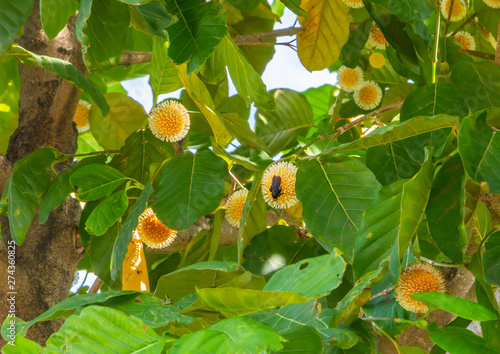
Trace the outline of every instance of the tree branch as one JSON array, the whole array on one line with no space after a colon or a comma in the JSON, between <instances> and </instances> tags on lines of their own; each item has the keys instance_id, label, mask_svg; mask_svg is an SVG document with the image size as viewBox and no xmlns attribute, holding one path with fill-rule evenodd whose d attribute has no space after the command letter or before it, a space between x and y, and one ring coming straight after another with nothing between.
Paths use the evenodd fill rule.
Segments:
<instances>
[{"instance_id":1,"label":"tree branch","mask_svg":"<svg viewBox=\"0 0 500 354\"><path fill-rule=\"evenodd\" d=\"M152 52L141 52L127 51L123 51L122 56L118 64L119 65L128 66L134 64L147 63L151 61L152 57Z\"/></svg>"},{"instance_id":2,"label":"tree branch","mask_svg":"<svg viewBox=\"0 0 500 354\"><path fill-rule=\"evenodd\" d=\"M286 36L291 36L296 34L303 29L299 27L291 27L289 28L269 31L244 35L237 35L233 37L233 41L238 45L258 45L262 44L262 41L279 37Z\"/></svg>"},{"instance_id":3,"label":"tree branch","mask_svg":"<svg viewBox=\"0 0 500 354\"><path fill-rule=\"evenodd\" d=\"M462 48L462 49L459 50L462 52L464 52L473 56L488 60L495 60L495 55L487 53L480 52L478 51L470 50ZM498 48L497 49L497 54L498 52ZM496 46L498 47L498 45Z\"/></svg>"},{"instance_id":4,"label":"tree branch","mask_svg":"<svg viewBox=\"0 0 500 354\"><path fill-rule=\"evenodd\" d=\"M477 15L475 12L474 14L473 14L450 34L451 38L452 37L458 33L458 32L464 28L464 26L471 22Z\"/></svg>"}]
</instances>

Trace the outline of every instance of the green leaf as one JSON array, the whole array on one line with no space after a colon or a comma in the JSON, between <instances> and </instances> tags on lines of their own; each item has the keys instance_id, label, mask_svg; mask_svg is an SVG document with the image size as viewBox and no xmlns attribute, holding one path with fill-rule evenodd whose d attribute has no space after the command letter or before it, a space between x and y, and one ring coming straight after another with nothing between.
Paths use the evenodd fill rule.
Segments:
<instances>
[{"instance_id":1,"label":"green leaf","mask_svg":"<svg viewBox=\"0 0 500 354\"><path fill-rule=\"evenodd\" d=\"M308 326L296 326L280 333L288 342L283 343L283 349L282 349L276 353L293 353L312 354L321 353L323 344L320 335L316 329L312 327Z\"/></svg>"},{"instance_id":2,"label":"green leaf","mask_svg":"<svg viewBox=\"0 0 500 354\"><path fill-rule=\"evenodd\" d=\"M385 127L375 129L372 133L356 141L326 150L325 152L330 152L347 151L360 149L364 149L385 144L420 135L437 130L445 128L453 127L459 122L458 117L449 116L444 114L440 114L433 117L415 117L407 121L396 124L389 125Z\"/></svg>"},{"instance_id":3,"label":"green leaf","mask_svg":"<svg viewBox=\"0 0 500 354\"><path fill-rule=\"evenodd\" d=\"M85 24L82 24L83 36L81 40L82 46L82 51L86 65L89 71L94 72L101 72L110 70L113 66L118 64L121 58L123 49L125 42L130 19L129 7L121 2L110 0L102 0L98 1L93 1L90 16L85 20Z\"/></svg>"},{"instance_id":4,"label":"green leaf","mask_svg":"<svg viewBox=\"0 0 500 354\"><path fill-rule=\"evenodd\" d=\"M447 114L447 115L463 117L468 114L468 108L464 100L460 99L451 85L445 79L441 77L437 83L419 87L410 93L408 95L401 109L400 118L401 121L406 121L411 118L419 116L433 116L439 114Z\"/></svg>"},{"instance_id":5,"label":"green leaf","mask_svg":"<svg viewBox=\"0 0 500 354\"><path fill-rule=\"evenodd\" d=\"M183 336L175 342L169 352L170 354L195 352L202 354L215 353L219 354L232 353L270 353L283 347L280 342L281 336L274 330L248 317L236 317L221 321L203 330Z\"/></svg>"},{"instance_id":6,"label":"green leaf","mask_svg":"<svg viewBox=\"0 0 500 354\"><path fill-rule=\"evenodd\" d=\"M260 76L249 63L243 53L228 34L222 40L216 50L216 56L217 60L222 60L227 66L229 73L238 93L245 101L248 107L253 101L256 107L263 110L267 110L271 111L276 109L276 103L273 96L267 90L265 85Z\"/></svg>"},{"instance_id":7,"label":"green leaf","mask_svg":"<svg viewBox=\"0 0 500 354\"><path fill-rule=\"evenodd\" d=\"M278 89L271 91L278 107L276 111L271 111L257 110L256 118L255 132L268 146L273 156L282 151L288 149L297 145L297 137L306 135L310 127L314 126L313 113L310 105L306 98L303 94L287 89Z\"/></svg>"},{"instance_id":8,"label":"green leaf","mask_svg":"<svg viewBox=\"0 0 500 354\"><path fill-rule=\"evenodd\" d=\"M301 1L302 0L281 0L282 3L294 13L298 16L300 16L308 18L308 14L300 7Z\"/></svg>"},{"instance_id":9,"label":"green leaf","mask_svg":"<svg viewBox=\"0 0 500 354\"><path fill-rule=\"evenodd\" d=\"M363 213L372 203L380 186L372 172L359 161L352 159L345 159L334 162L324 163L316 159L301 164L297 172L296 191L298 199L303 203L303 218L310 232L326 250L331 252L334 248L338 248L342 251L347 262L352 262L352 253L355 245L359 227L362 221Z\"/></svg>"},{"instance_id":10,"label":"green leaf","mask_svg":"<svg viewBox=\"0 0 500 354\"><path fill-rule=\"evenodd\" d=\"M0 27L0 57L4 55L9 49L23 27L33 7L33 1L29 0L0 0L0 7L2 10L0 13L0 23L3 23Z\"/></svg>"},{"instance_id":11,"label":"green leaf","mask_svg":"<svg viewBox=\"0 0 500 354\"><path fill-rule=\"evenodd\" d=\"M117 238L113 246L110 265L111 269L111 279L116 281L116 276L121 268L127 252L128 246L133 236L133 232L138 225L139 217L145 210L147 206L147 202L149 197L153 191L153 189L150 182L148 182L123 223Z\"/></svg>"},{"instance_id":12,"label":"green leaf","mask_svg":"<svg viewBox=\"0 0 500 354\"><path fill-rule=\"evenodd\" d=\"M254 131L252 131L247 120L245 120L235 113L222 113L221 117L228 132L232 135L239 141L242 146L254 149L255 150L262 150L269 154L271 153L268 146L266 144Z\"/></svg>"},{"instance_id":13,"label":"green leaf","mask_svg":"<svg viewBox=\"0 0 500 354\"><path fill-rule=\"evenodd\" d=\"M227 31L225 23L225 14L221 6L217 3L207 3L202 0L168 0L166 3L167 12L178 17L179 21L167 28L170 40L169 56L173 59L174 63L179 64L187 62L187 75L191 74L204 63L220 42Z\"/></svg>"},{"instance_id":14,"label":"green leaf","mask_svg":"<svg viewBox=\"0 0 500 354\"><path fill-rule=\"evenodd\" d=\"M157 335L154 330L145 326L143 322L135 317L126 315L120 311L109 308L95 306L91 306L82 310L80 315L67 318L59 331L53 334L47 341L47 350L56 351L94 352L98 347L100 351L105 349L114 353L147 352L160 352L165 344L165 339Z\"/></svg>"},{"instance_id":15,"label":"green leaf","mask_svg":"<svg viewBox=\"0 0 500 354\"><path fill-rule=\"evenodd\" d=\"M453 69L451 75L451 82L458 96L467 102L470 110L474 112L490 107L496 107L500 106L500 96L499 92L500 86L500 68L495 63L490 61L474 62L460 61Z\"/></svg>"},{"instance_id":16,"label":"green leaf","mask_svg":"<svg viewBox=\"0 0 500 354\"><path fill-rule=\"evenodd\" d=\"M76 68L69 62L56 58L35 54L17 45L14 45L9 52L16 57L22 64L44 68L54 73L60 77L74 84L76 87L89 95L97 105L102 112L103 116L109 114L109 107L104 97L94 85L91 81L87 79L83 73Z\"/></svg>"},{"instance_id":17,"label":"green leaf","mask_svg":"<svg viewBox=\"0 0 500 354\"><path fill-rule=\"evenodd\" d=\"M486 112L481 112L473 116L465 118L459 131L458 136L458 147L466 172L474 181L479 183L484 181L488 182L489 192L497 194L500 193L500 177L498 173L500 169L500 161L497 157L500 153L500 135L486 124Z\"/></svg>"},{"instance_id":18,"label":"green leaf","mask_svg":"<svg viewBox=\"0 0 500 354\"><path fill-rule=\"evenodd\" d=\"M105 149L120 149L125 142L128 136L139 129L147 119L147 115L142 106L137 102L125 94L116 92L105 94L106 99L109 104L110 110L108 115L106 116L99 110L92 108L89 117L90 129L97 142Z\"/></svg>"},{"instance_id":19,"label":"green leaf","mask_svg":"<svg viewBox=\"0 0 500 354\"><path fill-rule=\"evenodd\" d=\"M161 221L171 229L180 231L185 230L199 217L209 214L219 205L224 193L224 180L228 175L227 163L208 150L194 154L184 154L175 156L164 167L153 197L155 201L151 206Z\"/></svg>"},{"instance_id":20,"label":"green leaf","mask_svg":"<svg viewBox=\"0 0 500 354\"><path fill-rule=\"evenodd\" d=\"M220 286L239 276L244 272L237 263L214 261L197 263L192 265L178 270L169 274L164 275L160 278L154 295L162 299L168 298L176 301L185 296L190 294L195 291L196 287L199 289L203 288Z\"/></svg>"},{"instance_id":21,"label":"green leaf","mask_svg":"<svg viewBox=\"0 0 500 354\"><path fill-rule=\"evenodd\" d=\"M303 260L293 265L288 266L275 273L269 280L263 290L272 291L288 291L295 292L307 298L317 298L328 294L340 285L345 268L345 264L343 258L336 252ZM319 274L328 274L328 277L318 277Z\"/></svg>"},{"instance_id":22,"label":"green leaf","mask_svg":"<svg viewBox=\"0 0 500 354\"><path fill-rule=\"evenodd\" d=\"M105 198L92 212L89 216L86 222L86 230L91 234L98 236L102 235L124 214L128 206L128 198L125 189L123 189Z\"/></svg>"},{"instance_id":23,"label":"green leaf","mask_svg":"<svg viewBox=\"0 0 500 354\"><path fill-rule=\"evenodd\" d=\"M49 187L43 196L40 204L39 215L39 223L42 224L46 222L49 216L50 212L54 210L64 203L68 195L75 191L70 183L70 175L79 168L86 165L93 164L102 164L106 162L106 155L102 154L97 156L86 158L72 165L68 168L62 171L51 183Z\"/></svg>"},{"instance_id":24,"label":"green leaf","mask_svg":"<svg viewBox=\"0 0 500 354\"><path fill-rule=\"evenodd\" d=\"M61 154L56 150L50 147L46 147L35 151L14 164L12 173L7 182L0 201L0 206L7 205L8 209L8 214L11 236L18 246L22 245L25 239L26 234L40 203L40 198L49 186L51 179L51 166Z\"/></svg>"},{"instance_id":25,"label":"green leaf","mask_svg":"<svg viewBox=\"0 0 500 354\"><path fill-rule=\"evenodd\" d=\"M197 290L198 298L207 305L222 313L225 317L243 316L252 313L278 307L286 306L291 304L307 302L308 299L294 292L280 291L266 291L250 289L244 289L228 287L223 287L219 288L206 288Z\"/></svg>"},{"instance_id":26,"label":"green leaf","mask_svg":"<svg viewBox=\"0 0 500 354\"><path fill-rule=\"evenodd\" d=\"M482 201L478 201L474 215L474 221L476 229L483 240L491 230L492 224L490 212L486 206Z\"/></svg>"},{"instance_id":27,"label":"green leaf","mask_svg":"<svg viewBox=\"0 0 500 354\"><path fill-rule=\"evenodd\" d=\"M228 0L229 3L235 7L242 11L247 12L254 10L259 4L261 0Z\"/></svg>"},{"instance_id":28,"label":"green leaf","mask_svg":"<svg viewBox=\"0 0 500 354\"><path fill-rule=\"evenodd\" d=\"M166 38L164 31L165 28L176 21L176 18L171 15L167 13L165 8L160 2L154 1L137 6L133 6L134 8L139 14L143 20L150 32L154 35Z\"/></svg>"},{"instance_id":29,"label":"green leaf","mask_svg":"<svg viewBox=\"0 0 500 354\"><path fill-rule=\"evenodd\" d=\"M319 123L324 116L328 114L330 107L335 103L336 97L339 93L339 89L334 86L328 84L317 88L311 88L303 92L311 107L313 112L314 122Z\"/></svg>"},{"instance_id":30,"label":"green leaf","mask_svg":"<svg viewBox=\"0 0 500 354\"><path fill-rule=\"evenodd\" d=\"M411 22L417 22L422 21L426 19L430 16L433 11L431 4L425 0L418 0L414 1L406 0L399 1L385 0L374 0L373 2L384 6L390 11L400 18L402 21Z\"/></svg>"},{"instance_id":31,"label":"green leaf","mask_svg":"<svg viewBox=\"0 0 500 354\"><path fill-rule=\"evenodd\" d=\"M484 278L488 283L500 286L500 265L498 261L500 254L500 233L498 231L490 235L488 240L485 244L485 250L482 256L482 260L484 272Z\"/></svg>"},{"instance_id":32,"label":"green leaf","mask_svg":"<svg viewBox=\"0 0 500 354\"><path fill-rule=\"evenodd\" d=\"M494 350L488 348L484 339L476 335L470 330L463 328L452 327L438 328L436 324L432 321L427 328L431 341L446 351L452 354L458 353L463 354L475 354L479 353L483 354L495 354Z\"/></svg>"},{"instance_id":33,"label":"green leaf","mask_svg":"<svg viewBox=\"0 0 500 354\"><path fill-rule=\"evenodd\" d=\"M247 260L243 263L243 267L252 273L264 276L268 276L281 268L305 258L311 258L325 252L313 237L304 239L298 237L297 232L293 227L280 225L275 225L254 237L250 245L245 248L244 258Z\"/></svg>"},{"instance_id":34,"label":"green leaf","mask_svg":"<svg viewBox=\"0 0 500 354\"><path fill-rule=\"evenodd\" d=\"M347 43L342 47L340 58L341 62L348 67L353 68L357 66L361 55L361 50L365 45L368 39L371 26L373 22L371 18L368 18L359 25L356 30L350 33Z\"/></svg>"},{"instance_id":35,"label":"green leaf","mask_svg":"<svg viewBox=\"0 0 500 354\"><path fill-rule=\"evenodd\" d=\"M60 31L64 28L69 18L77 11L79 4L76 0L40 0L40 17L43 29L49 39L51 40L57 36Z\"/></svg>"},{"instance_id":36,"label":"green leaf","mask_svg":"<svg viewBox=\"0 0 500 354\"><path fill-rule=\"evenodd\" d=\"M42 352L42 347L36 342L32 340L25 338L22 334L17 334L12 341L10 337L8 340L15 344L11 344L9 342L3 346L2 350L2 354L14 354L18 353L29 354L38 354Z\"/></svg>"},{"instance_id":37,"label":"green leaf","mask_svg":"<svg viewBox=\"0 0 500 354\"><path fill-rule=\"evenodd\" d=\"M96 200L107 196L111 193L126 180L126 177L117 170L111 167L99 164L90 164L80 168L71 175L70 180L71 185L76 188L76 190L80 199L86 201Z\"/></svg>"},{"instance_id":38,"label":"green leaf","mask_svg":"<svg viewBox=\"0 0 500 354\"><path fill-rule=\"evenodd\" d=\"M150 76L149 83L156 98L161 94L169 93L177 90L183 86L176 69L172 63L168 55L168 42L162 38L154 35L153 46L153 54L149 70ZM154 102L156 102L155 98Z\"/></svg>"},{"instance_id":39,"label":"green leaf","mask_svg":"<svg viewBox=\"0 0 500 354\"><path fill-rule=\"evenodd\" d=\"M474 9L481 24L494 36L496 36L498 29L498 25L500 17L500 10L496 8L493 8L485 3L484 1L474 1Z\"/></svg>"},{"instance_id":40,"label":"green leaf","mask_svg":"<svg viewBox=\"0 0 500 354\"><path fill-rule=\"evenodd\" d=\"M418 301L425 303L431 309L442 309L460 317L476 321L489 321L498 319L498 315L492 312L483 306L472 301L449 295L443 293L433 292L424 292L413 294L410 297Z\"/></svg>"}]
</instances>

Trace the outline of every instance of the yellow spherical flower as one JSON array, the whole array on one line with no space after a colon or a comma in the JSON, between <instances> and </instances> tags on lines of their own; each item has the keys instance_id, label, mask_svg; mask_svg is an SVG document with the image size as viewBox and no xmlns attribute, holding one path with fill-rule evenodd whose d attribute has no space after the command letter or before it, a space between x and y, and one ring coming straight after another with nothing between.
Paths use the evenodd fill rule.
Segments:
<instances>
[{"instance_id":1,"label":"yellow spherical flower","mask_svg":"<svg viewBox=\"0 0 500 354\"><path fill-rule=\"evenodd\" d=\"M168 100L162 102L151 111L149 118L149 125L152 132L157 138L164 141L173 142L179 141L187 135L190 125L190 119L189 114L185 107L177 101L172 100Z\"/></svg>"},{"instance_id":2,"label":"yellow spherical flower","mask_svg":"<svg viewBox=\"0 0 500 354\"><path fill-rule=\"evenodd\" d=\"M443 0L441 4L441 12L445 20L447 21L449 16L450 16L450 8L451 10L451 14L450 21L452 22L456 22L462 20L466 15L467 11L466 7L462 4L460 0ZM453 3L453 8L452 5L452 1Z\"/></svg>"},{"instance_id":3,"label":"yellow spherical flower","mask_svg":"<svg viewBox=\"0 0 500 354\"><path fill-rule=\"evenodd\" d=\"M378 69L384 66L385 62L385 58L381 53L375 52L371 54L369 58L370 65L374 68Z\"/></svg>"},{"instance_id":4,"label":"yellow spherical flower","mask_svg":"<svg viewBox=\"0 0 500 354\"><path fill-rule=\"evenodd\" d=\"M362 0L343 0L343 1L348 7L353 8L362 8L364 6Z\"/></svg>"},{"instance_id":5,"label":"yellow spherical flower","mask_svg":"<svg viewBox=\"0 0 500 354\"><path fill-rule=\"evenodd\" d=\"M500 8L500 0L483 0L485 4L493 8Z\"/></svg>"},{"instance_id":6,"label":"yellow spherical flower","mask_svg":"<svg viewBox=\"0 0 500 354\"><path fill-rule=\"evenodd\" d=\"M358 67L353 69L343 66L338 70L338 77L339 83L342 89L347 92L352 92L359 88L361 83L363 82L363 71Z\"/></svg>"},{"instance_id":7,"label":"yellow spherical flower","mask_svg":"<svg viewBox=\"0 0 500 354\"><path fill-rule=\"evenodd\" d=\"M269 166L264 173L261 183L262 193L267 204L274 208L285 209L295 205L298 201L295 192L295 186L297 167L288 162L282 161L283 162L274 163Z\"/></svg>"},{"instance_id":8,"label":"yellow spherical flower","mask_svg":"<svg viewBox=\"0 0 500 354\"><path fill-rule=\"evenodd\" d=\"M78 132L82 133L87 131L90 129L89 124L89 115L91 107L91 104L83 100L79 100L73 119L76 125Z\"/></svg>"},{"instance_id":9,"label":"yellow spherical flower","mask_svg":"<svg viewBox=\"0 0 500 354\"><path fill-rule=\"evenodd\" d=\"M153 248L163 248L169 246L173 242L177 235L177 231L172 230L166 226L159 220L154 212L151 208L147 208L141 215L139 218L139 223L136 229L141 239L148 247Z\"/></svg>"},{"instance_id":10,"label":"yellow spherical flower","mask_svg":"<svg viewBox=\"0 0 500 354\"><path fill-rule=\"evenodd\" d=\"M226 208L226 218L230 225L237 227L239 227L242 216L243 209L247 198L248 192L246 189L240 189L232 194L228 199L225 206Z\"/></svg>"},{"instance_id":11,"label":"yellow spherical flower","mask_svg":"<svg viewBox=\"0 0 500 354\"><path fill-rule=\"evenodd\" d=\"M464 49L469 50L475 50L476 48L476 44L474 39L470 33L463 31L459 31L453 36L454 40L460 44Z\"/></svg>"},{"instance_id":12,"label":"yellow spherical flower","mask_svg":"<svg viewBox=\"0 0 500 354\"><path fill-rule=\"evenodd\" d=\"M421 302L411 299L410 295L423 292L436 292L445 293L446 289L445 280L439 270L427 263L413 263L402 271L397 285L395 289L396 299L404 309L417 313L423 313L428 311L428 307Z\"/></svg>"},{"instance_id":13,"label":"yellow spherical flower","mask_svg":"<svg viewBox=\"0 0 500 354\"><path fill-rule=\"evenodd\" d=\"M385 38L382 32L376 25L377 24L372 24L369 35L368 42L370 46L370 47L374 47L377 49L385 49L385 48L388 43Z\"/></svg>"},{"instance_id":14,"label":"yellow spherical flower","mask_svg":"<svg viewBox=\"0 0 500 354\"><path fill-rule=\"evenodd\" d=\"M364 82L358 90L354 92L354 100L357 105L364 110L368 110L376 108L379 104L382 98L382 91L378 84L372 81L367 81L369 82Z\"/></svg>"}]
</instances>

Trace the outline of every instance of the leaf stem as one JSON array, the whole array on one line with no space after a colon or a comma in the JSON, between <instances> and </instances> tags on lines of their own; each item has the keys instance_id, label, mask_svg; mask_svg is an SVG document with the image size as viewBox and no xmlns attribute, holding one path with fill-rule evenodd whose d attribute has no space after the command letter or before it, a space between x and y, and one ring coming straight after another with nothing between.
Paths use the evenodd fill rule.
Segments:
<instances>
[{"instance_id":1,"label":"leaf stem","mask_svg":"<svg viewBox=\"0 0 500 354\"><path fill-rule=\"evenodd\" d=\"M386 296L391 293L394 289L395 287L393 286L385 289L381 292L372 296L369 301L371 301L381 297Z\"/></svg>"},{"instance_id":2,"label":"leaf stem","mask_svg":"<svg viewBox=\"0 0 500 354\"><path fill-rule=\"evenodd\" d=\"M441 13L440 8L441 10L441 1L439 0L436 3L437 14L436 27L434 41L433 53L432 64L432 83L436 83L436 69L438 58L438 50L440 37Z\"/></svg>"},{"instance_id":3,"label":"leaf stem","mask_svg":"<svg viewBox=\"0 0 500 354\"><path fill-rule=\"evenodd\" d=\"M420 257L420 260L430 264L433 265L440 267L457 268L463 267L462 263L461 265L457 264L443 263L436 262L432 260L425 257Z\"/></svg>"},{"instance_id":4,"label":"leaf stem","mask_svg":"<svg viewBox=\"0 0 500 354\"><path fill-rule=\"evenodd\" d=\"M372 326L378 331L381 333L393 343L398 354L400 354L400 353L397 342L387 333L380 327L375 323L376 322L371 321Z\"/></svg>"},{"instance_id":5,"label":"leaf stem","mask_svg":"<svg viewBox=\"0 0 500 354\"><path fill-rule=\"evenodd\" d=\"M246 189L243 185L231 171L229 171L229 173L231 177L242 189Z\"/></svg>"},{"instance_id":6,"label":"leaf stem","mask_svg":"<svg viewBox=\"0 0 500 354\"><path fill-rule=\"evenodd\" d=\"M71 157L79 157L96 155L100 154L104 154L108 155L111 154L118 153L121 151L119 150L106 150L102 151L98 151L85 153L77 154L71 154L66 156Z\"/></svg>"}]
</instances>

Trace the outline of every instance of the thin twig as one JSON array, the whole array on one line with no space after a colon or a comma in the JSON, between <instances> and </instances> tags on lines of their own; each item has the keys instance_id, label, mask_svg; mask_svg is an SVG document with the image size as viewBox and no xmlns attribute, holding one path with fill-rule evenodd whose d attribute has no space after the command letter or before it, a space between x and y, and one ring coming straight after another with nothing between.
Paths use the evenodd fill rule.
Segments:
<instances>
[{"instance_id":1,"label":"thin twig","mask_svg":"<svg viewBox=\"0 0 500 354\"><path fill-rule=\"evenodd\" d=\"M500 20L499 23L497 34L497 42L496 51L495 60L495 64L500 65Z\"/></svg>"},{"instance_id":2,"label":"thin twig","mask_svg":"<svg viewBox=\"0 0 500 354\"><path fill-rule=\"evenodd\" d=\"M474 13L456 29L448 36L452 37L458 33L458 32L464 28L464 26L471 22L477 15L478 14Z\"/></svg>"},{"instance_id":3,"label":"thin twig","mask_svg":"<svg viewBox=\"0 0 500 354\"><path fill-rule=\"evenodd\" d=\"M85 153L75 154L68 155L68 156L73 157L78 157L89 156L93 155L104 154L108 155L111 154L118 153L121 151L119 150L115 150L109 149L111 150L98 151Z\"/></svg>"},{"instance_id":4,"label":"thin twig","mask_svg":"<svg viewBox=\"0 0 500 354\"><path fill-rule=\"evenodd\" d=\"M451 22L451 17L453 10L454 2L455 0L452 0L451 1L451 3L448 9L447 10L449 11L446 23L445 32L444 34L445 38L448 32L449 26ZM459 1L460 0L456 0L457 1Z\"/></svg>"},{"instance_id":5,"label":"thin twig","mask_svg":"<svg viewBox=\"0 0 500 354\"><path fill-rule=\"evenodd\" d=\"M372 296L369 301L371 301L381 297L389 295L394 289L395 287L393 286L385 289L381 292Z\"/></svg>"},{"instance_id":6,"label":"thin twig","mask_svg":"<svg viewBox=\"0 0 500 354\"><path fill-rule=\"evenodd\" d=\"M263 32L247 34L248 35L237 35L233 37L233 41L238 45L262 45L262 41L279 37L286 36L291 36L296 34L303 29L299 27L291 27L289 28L281 29ZM273 45L276 43L271 43L269 44Z\"/></svg>"},{"instance_id":7,"label":"thin twig","mask_svg":"<svg viewBox=\"0 0 500 354\"><path fill-rule=\"evenodd\" d=\"M440 263L424 257L420 257L421 261L423 261L432 265L438 266L438 267L457 268L463 267L463 265L459 264Z\"/></svg>"},{"instance_id":8,"label":"thin twig","mask_svg":"<svg viewBox=\"0 0 500 354\"><path fill-rule=\"evenodd\" d=\"M94 294L98 292L103 284L104 283L102 279L98 278L97 278L90 289L89 289L88 293L90 294Z\"/></svg>"},{"instance_id":9,"label":"thin twig","mask_svg":"<svg viewBox=\"0 0 500 354\"><path fill-rule=\"evenodd\" d=\"M241 188L245 189L245 188L237 178L230 170L229 173L231 177Z\"/></svg>"},{"instance_id":10,"label":"thin twig","mask_svg":"<svg viewBox=\"0 0 500 354\"><path fill-rule=\"evenodd\" d=\"M397 342L387 333L373 321L374 318L372 318L371 325L384 336L390 340L395 347L396 350L398 354L400 354L399 348Z\"/></svg>"},{"instance_id":11,"label":"thin twig","mask_svg":"<svg viewBox=\"0 0 500 354\"><path fill-rule=\"evenodd\" d=\"M495 60L495 55L472 50L461 48L460 51L471 55L474 56L488 60Z\"/></svg>"}]
</instances>

